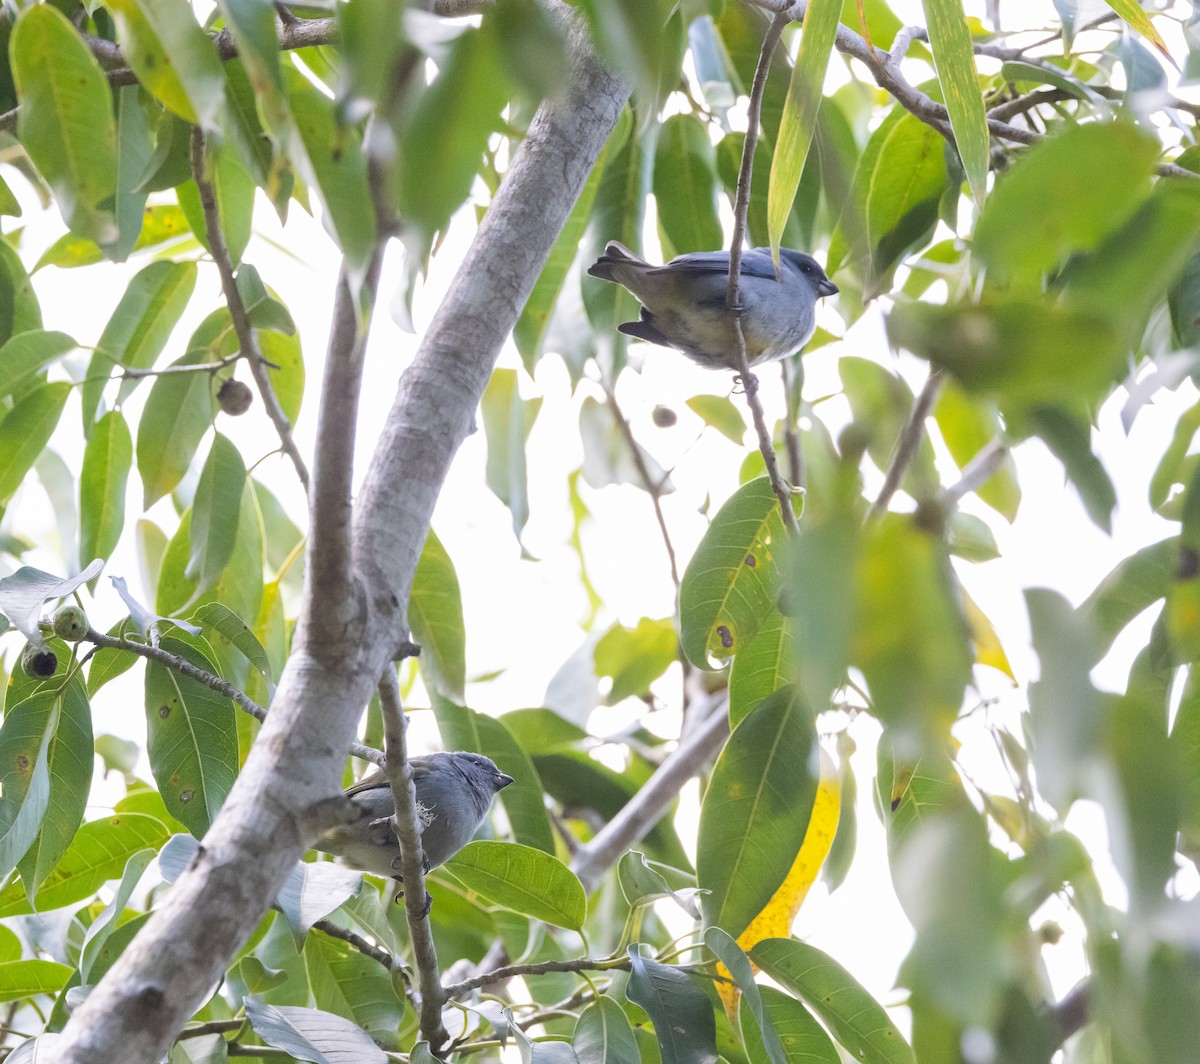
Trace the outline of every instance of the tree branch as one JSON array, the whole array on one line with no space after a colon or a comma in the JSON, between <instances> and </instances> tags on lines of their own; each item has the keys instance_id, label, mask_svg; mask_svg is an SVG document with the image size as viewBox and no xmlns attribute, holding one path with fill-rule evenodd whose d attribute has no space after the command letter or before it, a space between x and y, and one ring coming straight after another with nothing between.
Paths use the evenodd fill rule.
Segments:
<instances>
[{"instance_id":1,"label":"tree branch","mask_svg":"<svg viewBox=\"0 0 1200 1064\"><path fill-rule=\"evenodd\" d=\"M436 1053L448 1036L441 1019L441 1010L445 997L441 984L436 950L428 918L429 902L424 874L424 856L414 780L407 753L406 734L408 723L402 705L398 681L394 667L389 661L380 680L379 693L384 726L387 756L385 771L392 791L394 803L393 827L401 852L401 872L404 883L405 912L418 973L420 1033Z\"/></svg>"},{"instance_id":2,"label":"tree branch","mask_svg":"<svg viewBox=\"0 0 1200 1064\"><path fill-rule=\"evenodd\" d=\"M231 316L240 354L247 362L264 407L278 434L281 448L291 461L302 485L307 491L309 484L309 473L292 435L292 427L279 402L241 294L237 287L234 268L220 223L219 211L214 188L207 175L205 135L199 127L192 127L190 144L190 162L203 213L208 248L217 267L226 304Z\"/></svg>"},{"instance_id":3,"label":"tree branch","mask_svg":"<svg viewBox=\"0 0 1200 1064\"><path fill-rule=\"evenodd\" d=\"M218 676L208 672L182 657L168 652L155 645L133 642L89 629L83 640L101 648L128 651L147 660L153 661L194 680L225 696L241 709L263 723L267 718L269 712L233 685ZM377 765L385 763L383 753L372 747L354 742L349 745L349 752L354 756Z\"/></svg>"},{"instance_id":4,"label":"tree branch","mask_svg":"<svg viewBox=\"0 0 1200 1064\"><path fill-rule=\"evenodd\" d=\"M404 377L358 503L353 529L353 571L313 564L317 544L311 540L301 621L270 712L235 785L192 862L133 941L72 1015L56 1047L57 1064L88 1064L119 1059L128 1064L155 1064L224 972L231 956L252 932L307 843L308 812L336 795L346 749L371 690L405 633L408 591L436 497L454 453L466 434L492 366L628 96L628 86L604 69L591 51L581 17L559 0L544 0L569 26L570 86L540 106L413 363ZM317 456L322 459L326 433L353 433L353 410L347 411L344 394L323 395ZM322 485L339 481L345 469L316 462L310 499L334 504L333 522L345 522L348 500ZM331 350L331 363L355 363L354 350ZM340 533L324 528L322 543L335 543Z\"/></svg>"},{"instance_id":5,"label":"tree branch","mask_svg":"<svg viewBox=\"0 0 1200 1064\"><path fill-rule=\"evenodd\" d=\"M904 475L919 447L924 431L924 422L929 415L940 393L943 377L942 372L935 370L930 373L921 391L916 398L909 418L901 432L880 493L872 505L868 514L868 520L874 520L883 514L900 485Z\"/></svg>"},{"instance_id":6,"label":"tree branch","mask_svg":"<svg viewBox=\"0 0 1200 1064\"><path fill-rule=\"evenodd\" d=\"M967 494L976 490L984 484L998 471L1008 454L1008 448L1000 437L995 437L978 452L963 469L959 481L945 490L942 501L948 506L954 506Z\"/></svg>"},{"instance_id":7,"label":"tree branch","mask_svg":"<svg viewBox=\"0 0 1200 1064\"><path fill-rule=\"evenodd\" d=\"M677 747L622 809L586 844L574 856L571 867L588 891L595 889L604 874L628 848L642 839L661 818L668 805L676 798L683 785L713 760L729 734L727 699L713 697L707 715L700 719L694 730L682 737Z\"/></svg>"},{"instance_id":8,"label":"tree branch","mask_svg":"<svg viewBox=\"0 0 1200 1064\"><path fill-rule=\"evenodd\" d=\"M627 971L631 970L631 962L626 958L618 957L605 959L585 958L510 965L498 968L444 988L446 999L452 999L479 988L521 976L553 973L618 970Z\"/></svg>"}]
</instances>

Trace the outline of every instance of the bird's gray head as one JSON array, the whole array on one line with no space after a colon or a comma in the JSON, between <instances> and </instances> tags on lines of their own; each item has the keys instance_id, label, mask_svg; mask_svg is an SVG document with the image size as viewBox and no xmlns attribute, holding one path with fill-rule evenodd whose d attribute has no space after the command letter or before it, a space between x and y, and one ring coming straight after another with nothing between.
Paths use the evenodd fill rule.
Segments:
<instances>
[{"instance_id":1,"label":"bird's gray head","mask_svg":"<svg viewBox=\"0 0 1200 1064\"><path fill-rule=\"evenodd\" d=\"M808 280L818 298L836 294L839 290L835 284L829 280L824 271L814 258L809 254L786 248L780 248L780 262L781 270L786 271L790 270Z\"/></svg>"},{"instance_id":2,"label":"bird's gray head","mask_svg":"<svg viewBox=\"0 0 1200 1064\"><path fill-rule=\"evenodd\" d=\"M448 755L454 766L473 787L490 802L491 796L515 781L512 776L502 773L491 759L481 754L467 751L459 751Z\"/></svg>"}]
</instances>

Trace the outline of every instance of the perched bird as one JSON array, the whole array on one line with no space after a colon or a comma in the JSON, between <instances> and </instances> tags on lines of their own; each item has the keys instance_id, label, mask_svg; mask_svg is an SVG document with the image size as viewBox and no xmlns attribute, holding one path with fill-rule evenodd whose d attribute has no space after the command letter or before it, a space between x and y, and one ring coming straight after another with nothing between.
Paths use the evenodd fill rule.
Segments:
<instances>
[{"instance_id":1,"label":"perched bird","mask_svg":"<svg viewBox=\"0 0 1200 1064\"><path fill-rule=\"evenodd\" d=\"M620 324L619 332L679 350L703 367L737 369L738 342L733 315L725 307L730 254L725 251L692 253L679 256L662 266L651 265L614 240L607 245L604 255L588 269L588 274L623 285L643 304L639 321ZM810 339L815 327L815 301L839 291L811 255L785 248L780 251L780 277L778 281L768 248L756 248L742 254L739 271L742 327L748 363L751 367L795 353Z\"/></svg>"},{"instance_id":2,"label":"perched bird","mask_svg":"<svg viewBox=\"0 0 1200 1064\"><path fill-rule=\"evenodd\" d=\"M489 809L496 793L515 781L500 771L493 761L480 753L460 752L421 755L411 759L426 871L448 860L472 839ZM349 866L400 881L400 849L391 822L395 809L391 790L384 772L375 770L343 793L364 812L359 821L329 831L318 840L316 849L342 857Z\"/></svg>"}]
</instances>

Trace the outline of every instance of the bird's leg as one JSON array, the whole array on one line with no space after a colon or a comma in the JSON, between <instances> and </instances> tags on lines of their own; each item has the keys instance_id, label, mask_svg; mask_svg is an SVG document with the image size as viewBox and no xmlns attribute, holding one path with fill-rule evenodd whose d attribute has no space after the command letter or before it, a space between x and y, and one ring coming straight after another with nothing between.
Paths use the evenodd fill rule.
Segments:
<instances>
[{"instance_id":1,"label":"bird's leg","mask_svg":"<svg viewBox=\"0 0 1200 1064\"><path fill-rule=\"evenodd\" d=\"M734 375L735 390L740 388L743 393L748 396L752 396L756 394L758 389L758 378L752 373L748 373L744 375L739 373Z\"/></svg>"}]
</instances>

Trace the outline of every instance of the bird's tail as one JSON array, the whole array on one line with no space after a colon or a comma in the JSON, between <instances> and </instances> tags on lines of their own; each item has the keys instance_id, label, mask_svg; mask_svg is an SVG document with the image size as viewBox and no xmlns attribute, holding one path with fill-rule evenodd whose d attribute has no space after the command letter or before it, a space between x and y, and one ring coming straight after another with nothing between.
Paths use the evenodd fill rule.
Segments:
<instances>
[{"instance_id":1,"label":"bird's tail","mask_svg":"<svg viewBox=\"0 0 1200 1064\"><path fill-rule=\"evenodd\" d=\"M633 253L618 241L610 241L605 248L605 253L587 270L588 274L606 280L624 284L627 269L631 267L637 270L649 268L650 264ZM619 275L615 271L619 271Z\"/></svg>"}]
</instances>

